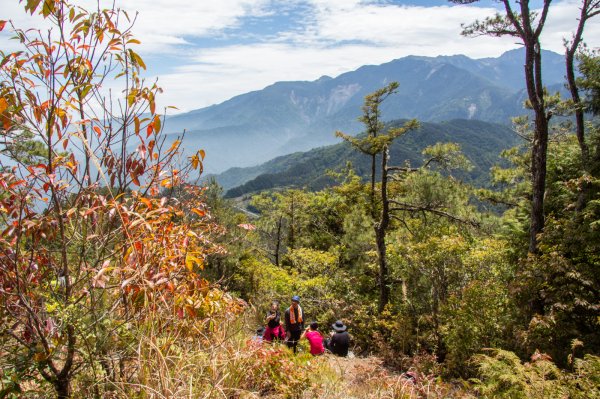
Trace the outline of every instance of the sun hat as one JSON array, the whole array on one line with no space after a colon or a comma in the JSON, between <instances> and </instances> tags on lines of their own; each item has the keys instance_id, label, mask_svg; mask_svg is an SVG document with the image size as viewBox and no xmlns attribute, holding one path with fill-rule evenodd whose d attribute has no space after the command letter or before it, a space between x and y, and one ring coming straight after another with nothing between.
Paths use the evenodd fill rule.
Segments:
<instances>
[{"instance_id":1,"label":"sun hat","mask_svg":"<svg viewBox=\"0 0 600 399\"><path fill-rule=\"evenodd\" d=\"M294 302L296 302L300 303L300 297L296 295L292 296L291 300Z\"/></svg>"},{"instance_id":2,"label":"sun hat","mask_svg":"<svg viewBox=\"0 0 600 399\"><path fill-rule=\"evenodd\" d=\"M347 328L341 320L339 320L332 324L332 328L337 332L342 332L346 330Z\"/></svg>"}]
</instances>

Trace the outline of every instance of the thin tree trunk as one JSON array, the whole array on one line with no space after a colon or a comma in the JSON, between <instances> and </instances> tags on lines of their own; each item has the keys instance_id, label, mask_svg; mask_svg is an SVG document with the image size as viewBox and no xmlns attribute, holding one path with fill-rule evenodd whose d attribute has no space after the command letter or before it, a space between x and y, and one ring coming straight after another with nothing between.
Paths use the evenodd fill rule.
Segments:
<instances>
[{"instance_id":1,"label":"thin tree trunk","mask_svg":"<svg viewBox=\"0 0 600 399\"><path fill-rule=\"evenodd\" d=\"M70 380L67 376L63 378L59 378L54 381L53 384L55 390L57 395L57 399L66 399L70 398Z\"/></svg>"},{"instance_id":2,"label":"thin tree trunk","mask_svg":"<svg viewBox=\"0 0 600 399\"><path fill-rule=\"evenodd\" d=\"M295 247L295 196L292 191L291 199L290 212L291 212L290 219L289 245L289 246L292 251Z\"/></svg>"},{"instance_id":3,"label":"thin tree trunk","mask_svg":"<svg viewBox=\"0 0 600 399\"><path fill-rule=\"evenodd\" d=\"M280 216L277 226L276 245L274 257L275 263L275 265L279 267L280 266L279 261L280 263L279 258L281 242L281 233L283 216Z\"/></svg>"},{"instance_id":4,"label":"thin tree trunk","mask_svg":"<svg viewBox=\"0 0 600 399\"><path fill-rule=\"evenodd\" d=\"M376 172L376 154L372 154L371 157L372 157L371 172L371 185L370 198L371 214L374 219L375 217L376 208L375 205L375 194Z\"/></svg>"},{"instance_id":5,"label":"thin tree trunk","mask_svg":"<svg viewBox=\"0 0 600 399\"><path fill-rule=\"evenodd\" d=\"M544 201L546 177L547 150L548 142L548 130L546 118L543 114L541 117L536 116L536 128L532 150L532 194L531 217L529 248L529 252L534 253L538 253L538 235L543 231L544 225Z\"/></svg>"},{"instance_id":6,"label":"thin tree trunk","mask_svg":"<svg viewBox=\"0 0 600 399\"><path fill-rule=\"evenodd\" d=\"M581 101L576 83L574 69L574 59L576 47L572 48L567 50L566 57L567 80L572 100L574 104L575 108L576 134L581 152L583 169L588 169L589 149L585 140L584 114Z\"/></svg>"},{"instance_id":7,"label":"thin tree trunk","mask_svg":"<svg viewBox=\"0 0 600 399\"><path fill-rule=\"evenodd\" d=\"M541 71L541 52L539 42L534 36L524 38L526 53L525 72L526 84L529 98L535 114L535 125L531 159L532 187L531 221L529 243L529 252L534 253L538 253L538 236L542 231L544 227L544 201L546 177L548 137L548 119L545 112L544 95Z\"/></svg>"},{"instance_id":8,"label":"thin tree trunk","mask_svg":"<svg viewBox=\"0 0 600 399\"><path fill-rule=\"evenodd\" d=\"M593 7L590 9L591 4L589 0L584 0L582 7L577 30L570 45L566 49L566 75L569 89L575 110L576 130L576 134L580 148L582 167L586 174L590 173L590 157L589 148L586 142L585 137L584 112L582 103L580 98L575 76L575 55L583 38L583 32L586 20L598 14L599 10L593 11ZM578 195L576 210L581 211L585 206L587 202L587 195L591 187L590 183L584 182Z\"/></svg>"},{"instance_id":9,"label":"thin tree trunk","mask_svg":"<svg viewBox=\"0 0 600 399\"><path fill-rule=\"evenodd\" d=\"M390 222L389 213L389 202L387 194L387 173L388 149L386 146L382 153L382 168L381 193L382 207L381 216L379 222L375 225L376 241L379 265L379 284L380 294L378 310L381 314L390 300L390 292L389 271L386 258L386 248L385 235Z\"/></svg>"}]
</instances>

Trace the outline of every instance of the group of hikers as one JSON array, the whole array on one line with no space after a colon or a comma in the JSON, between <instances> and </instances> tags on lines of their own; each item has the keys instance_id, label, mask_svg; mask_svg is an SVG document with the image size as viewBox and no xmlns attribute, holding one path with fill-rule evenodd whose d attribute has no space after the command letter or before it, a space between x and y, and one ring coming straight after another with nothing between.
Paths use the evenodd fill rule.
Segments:
<instances>
[{"instance_id":1,"label":"group of hikers","mask_svg":"<svg viewBox=\"0 0 600 399\"><path fill-rule=\"evenodd\" d=\"M281 314L279 310L279 302L273 301L265 321L266 327L262 327L257 330L257 334L262 340L270 342L275 341L282 341L296 353L298 342L306 337L310 346L310 353L315 356L323 354L326 350L338 356L347 356L350 342L350 336L347 331L347 328L342 321L338 320L332 326L333 331L329 337L324 338L319 331L319 326L317 322L312 322L305 328L303 311L300 305L300 297L296 295L291 298L291 306L285 310L283 324L281 318Z\"/></svg>"}]
</instances>

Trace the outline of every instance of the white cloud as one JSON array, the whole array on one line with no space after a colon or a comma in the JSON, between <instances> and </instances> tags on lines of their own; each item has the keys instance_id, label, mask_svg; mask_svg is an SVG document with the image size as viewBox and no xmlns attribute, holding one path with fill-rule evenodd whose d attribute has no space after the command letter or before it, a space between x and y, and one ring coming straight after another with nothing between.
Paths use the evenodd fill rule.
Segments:
<instances>
[{"instance_id":1,"label":"white cloud","mask_svg":"<svg viewBox=\"0 0 600 399\"><path fill-rule=\"evenodd\" d=\"M134 33L145 45L140 49L143 53L165 51L165 45L179 45L187 42L186 37L198 38L219 35L226 29L237 26L242 18L250 16L263 16L269 12L265 9L270 0L222 0L218 2L173 0L128 0L122 2L122 6L129 11L135 11L139 13L134 29Z\"/></svg>"},{"instance_id":2,"label":"white cloud","mask_svg":"<svg viewBox=\"0 0 600 399\"><path fill-rule=\"evenodd\" d=\"M494 56L515 47L513 40L484 37L471 39L460 36L460 22L492 15L495 10L471 7L438 7L432 8L416 7L384 6L344 0L335 2L315 0L313 14L307 17L308 22L305 30L284 32L277 39L243 46L239 45L199 50L186 64L178 67L171 73L160 77L160 84L166 89L162 99L169 104L178 104L183 111L221 102L235 95L262 88L274 82L284 80L313 80L323 75L335 76L367 64L378 64L412 54L429 56L458 54L462 53L474 57Z\"/></svg>"},{"instance_id":3,"label":"white cloud","mask_svg":"<svg viewBox=\"0 0 600 399\"><path fill-rule=\"evenodd\" d=\"M262 88L276 81L285 80L313 80L324 74L334 76L366 64L378 64L411 54L428 56L462 54L475 58L498 56L503 52L519 46L516 39L487 37L467 38L460 36L461 24L494 15L497 9L467 6L414 7L353 0L309 0L313 7L312 15L307 15L304 30L291 30L281 33L278 38L243 46L232 46L199 50L185 65L160 78L165 90L164 99L170 103L178 103L183 110L205 106L223 101L235 95ZM570 36L577 23L578 1L570 0L555 3L551 9L543 39L543 47L562 53L562 38ZM600 24L591 20L586 29L586 37L593 40L590 44L597 47L600 34Z\"/></svg>"},{"instance_id":4,"label":"white cloud","mask_svg":"<svg viewBox=\"0 0 600 399\"><path fill-rule=\"evenodd\" d=\"M184 111L220 102L238 94L259 89L279 80L313 80L324 74L334 76L366 64L378 64L411 54L428 56L462 54L476 58L494 56L519 45L514 38L465 38L460 35L460 25L495 14L495 8L444 5L435 7L403 6L388 1L332 0L222 0L218 2L171 0L127 0L116 5L126 7L128 11L140 10L133 33L143 42L138 50L147 56L150 76L159 75L159 83L165 90L160 103L177 106ZM570 36L577 23L579 0L563 0L553 2L543 38L544 47L562 53L562 38ZM259 21L266 23L287 14L296 5L305 14L288 27L279 26L270 36L256 36L256 32L243 31L246 17L269 17ZM584 36L592 47L600 45L600 18L589 22ZM227 37L228 46L205 48L200 46L202 38ZM23 5L5 1L8 7L3 6L3 14L12 15ZM22 11L15 19L21 26L32 25ZM244 35L244 45L234 44L236 35ZM2 49L7 45L4 34L0 39ZM94 0L79 0L80 4L94 4Z\"/></svg>"},{"instance_id":5,"label":"white cloud","mask_svg":"<svg viewBox=\"0 0 600 399\"><path fill-rule=\"evenodd\" d=\"M560 53L564 53L563 38L571 39L577 27L580 10L581 1L575 0L566 0L557 3L550 8L548 19L543 36L542 45L543 47ZM585 28L583 37L587 44L593 47L600 47L600 15L592 19L587 21Z\"/></svg>"}]
</instances>

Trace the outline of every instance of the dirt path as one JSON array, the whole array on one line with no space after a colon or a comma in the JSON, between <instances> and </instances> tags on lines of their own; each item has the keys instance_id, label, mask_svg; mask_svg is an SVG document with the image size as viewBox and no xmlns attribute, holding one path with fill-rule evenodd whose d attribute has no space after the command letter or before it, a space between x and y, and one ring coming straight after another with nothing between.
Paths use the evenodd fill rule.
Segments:
<instances>
[{"instance_id":1,"label":"dirt path","mask_svg":"<svg viewBox=\"0 0 600 399\"><path fill-rule=\"evenodd\" d=\"M391 372L383 367L381 359L374 357L359 358L355 357L342 358L327 354L324 359L327 367L323 367L323 373L330 373L319 377L323 385L302 396L303 398L352 399L416 398L424 396L420 391L420 386L411 379Z\"/></svg>"}]
</instances>

